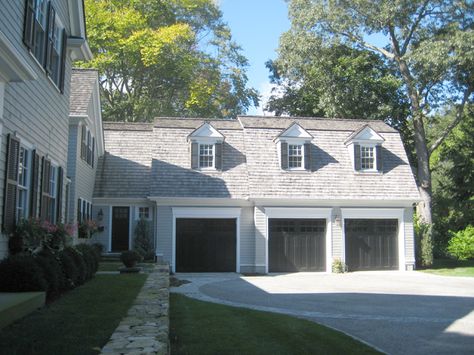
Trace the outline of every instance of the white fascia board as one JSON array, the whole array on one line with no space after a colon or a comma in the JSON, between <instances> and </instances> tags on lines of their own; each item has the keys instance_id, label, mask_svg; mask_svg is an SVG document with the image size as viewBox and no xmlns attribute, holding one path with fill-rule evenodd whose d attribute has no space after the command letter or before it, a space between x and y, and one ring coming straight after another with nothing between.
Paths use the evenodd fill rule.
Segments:
<instances>
[{"instance_id":1,"label":"white fascia board","mask_svg":"<svg viewBox=\"0 0 474 355\"><path fill-rule=\"evenodd\" d=\"M341 215L343 219L350 218L375 219L379 219L396 218L402 221L404 214L404 208L341 208Z\"/></svg>"},{"instance_id":2,"label":"white fascia board","mask_svg":"<svg viewBox=\"0 0 474 355\"><path fill-rule=\"evenodd\" d=\"M71 58L74 60L78 60L89 61L93 59L93 56L88 43L86 39L81 37L69 37L67 40L67 46L71 51Z\"/></svg>"},{"instance_id":3,"label":"white fascia board","mask_svg":"<svg viewBox=\"0 0 474 355\"><path fill-rule=\"evenodd\" d=\"M172 207L172 211L174 218L236 218L240 217L241 213L241 208L231 207L194 207Z\"/></svg>"},{"instance_id":4,"label":"white fascia board","mask_svg":"<svg viewBox=\"0 0 474 355\"><path fill-rule=\"evenodd\" d=\"M285 140L286 141L290 139L302 141L310 141L314 138L313 137L308 131L295 122L294 121L291 125L275 138L275 141Z\"/></svg>"},{"instance_id":5,"label":"white fascia board","mask_svg":"<svg viewBox=\"0 0 474 355\"><path fill-rule=\"evenodd\" d=\"M330 219L331 217L332 208L316 208L294 207L264 207L265 215L269 218L302 218L306 219L313 218L323 218Z\"/></svg>"},{"instance_id":6,"label":"white fascia board","mask_svg":"<svg viewBox=\"0 0 474 355\"><path fill-rule=\"evenodd\" d=\"M19 82L37 79L37 75L33 69L15 48L5 35L4 33L0 31L0 80L7 82Z\"/></svg>"},{"instance_id":7,"label":"white fascia board","mask_svg":"<svg viewBox=\"0 0 474 355\"><path fill-rule=\"evenodd\" d=\"M69 125L77 125L84 122L84 121L88 120L88 116L86 115L69 115Z\"/></svg>"},{"instance_id":8,"label":"white fascia board","mask_svg":"<svg viewBox=\"0 0 474 355\"><path fill-rule=\"evenodd\" d=\"M284 198L285 197L277 198L260 198L251 198L250 200L254 205L261 206L276 206L274 207L283 206L302 206L325 207L400 207L404 208L413 206L413 204L418 202L421 200L409 199L364 199L366 200L356 199L352 200L348 199L327 199L305 198L290 198L292 197Z\"/></svg>"},{"instance_id":9,"label":"white fascia board","mask_svg":"<svg viewBox=\"0 0 474 355\"><path fill-rule=\"evenodd\" d=\"M155 202L157 206L214 206L245 207L249 207L254 205L245 199L218 198L184 197L149 197L148 200Z\"/></svg>"},{"instance_id":10,"label":"white fascia board","mask_svg":"<svg viewBox=\"0 0 474 355\"><path fill-rule=\"evenodd\" d=\"M93 197L92 202L95 205L111 205L118 206L122 205L125 206L143 204L148 205L152 205L148 199L146 198L99 198Z\"/></svg>"},{"instance_id":11,"label":"white fascia board","mask_svg":"<svg viewBox=\"0 0 474 355\"><path fill-rule=\"evenodd\" d=\"M96 143L98 151L98 157L102 156L105 152L104 135L101 112L100 93L98 79L95 83L92 95L93 103L94 120L95 132L94 136L96 137Z\"/></svg>"}]
</instances>

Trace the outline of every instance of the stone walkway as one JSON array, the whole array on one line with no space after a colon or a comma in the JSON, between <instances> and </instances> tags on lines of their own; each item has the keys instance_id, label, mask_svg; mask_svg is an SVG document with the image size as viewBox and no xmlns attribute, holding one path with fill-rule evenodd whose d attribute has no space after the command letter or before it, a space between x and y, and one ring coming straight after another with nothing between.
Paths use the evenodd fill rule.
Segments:
<instances>
[{"instance_id":1,"label":"stone walkway","mask_svg":"<svg viewBox=\"0 0 474 355\"><path fill-rule=\"evenodd\" d=\"M156 265L151 271L144 285L127 315L121 322L111 337L109 341L102 350L101 354L107 355L116 354L132 355L145 354L169 354L169 348L169 267L166 265Z\"/></svg>"}]
</instances>

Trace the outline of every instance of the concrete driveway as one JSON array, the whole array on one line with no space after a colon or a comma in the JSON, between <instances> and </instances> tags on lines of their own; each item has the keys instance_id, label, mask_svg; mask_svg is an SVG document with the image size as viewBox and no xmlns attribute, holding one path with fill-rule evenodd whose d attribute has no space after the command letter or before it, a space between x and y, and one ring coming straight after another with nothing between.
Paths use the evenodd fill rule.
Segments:
<instances>
[{"instance_id":1,"label":"concrete driveway","mask_svg":"<svg viewBox=\"0 0 474 355\"><path fill-rule=\"evenodd\" d=\"M246 277L236 274L177 274L177 278L192 281L190 283L171 290L199 299L231 305L288 314L309 319L342 331L371 345L386 353L395 354L474 354L474 278L436 276L419 272L395 272L360 272L344 274L301 273Z\"/></svg>"}]
</instances>

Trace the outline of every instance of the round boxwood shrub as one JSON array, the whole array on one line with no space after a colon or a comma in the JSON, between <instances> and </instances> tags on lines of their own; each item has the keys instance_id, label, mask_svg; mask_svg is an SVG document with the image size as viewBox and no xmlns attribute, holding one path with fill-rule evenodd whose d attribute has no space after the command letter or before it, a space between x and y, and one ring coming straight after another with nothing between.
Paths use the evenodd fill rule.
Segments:
<instances>
[{"instance_id":1,"label":"round boxwood shrub","mask_svg":"<svg viewBox=\"0 0 474 355\"><path fill-rule=\"evenodd\" d=\"M63 273L64 277L64 282L61 288L64 290L71 289L77 285L77 281L79 276L79 272L74 259L70 254L64 250L59 253L59 259Z\"/></svg>"},{"instance_id":2,"label":"round boxwood shrub","mask_svg":"<svg viewBox=\"0 0 474 355\"><path fill-rule=\"evenodd\" d=\"M86 274L87 279L89 279L93 276L97 269L97 263L95 255L95 253L92 248L92 247L86 244L82 243L75 246L76 250L80 252L81 253L86 265L87 275Z\"/></svg>"},{"instance_id":3,"label":"round boxwood shrub","mask_svg":"<svg viewBox=\"0 0 474 355\"><path fill-rule=\"evenodd\" d=\"M452 234L452 237L449 242L447 250L449 254L460 260L474 259L474 226L470 225L465 229Z\"/></svg>"},{"instance_id":4,"label":"round boxwood shrub","mask_svg":"<svg viewBox=\"0 0 474 355\"><path fill-rule=\"evenodd\" d=\"M48 289L48 285L43 273L42 269L38 264L33 256L29 255L15 255L7 258L0 262L0 292L17 292L40 291L45 291Z\"/></svg>"},{"instance_id":5,"label":"round boxwood shrub","mask_svg":"<svg viewBox=\"0 0 474 355\"><path fill-rule=\"evenodd\" d=\"M68 254L72 259L77 269L78 273L75 283L76 286L81 285L84 283L87 278L88 271L87 269L87 265L81 253L73 247L68 247L64 249L64 253Z\"/></svg>"},{"instance_id":6,"label":"round boxwood shrub","mask_svg":"<svg viewBox=\"0 0 474 355\"><path fill-rule=\"evenodd\" d=\"M128 268L134 267L137 263L138 262L142 260L142 259L141 255L137 252L133 250L128 250L130 251L125 251L121 253L121 257L120 258L123 264Z\"/></svg>"}]
</instances>

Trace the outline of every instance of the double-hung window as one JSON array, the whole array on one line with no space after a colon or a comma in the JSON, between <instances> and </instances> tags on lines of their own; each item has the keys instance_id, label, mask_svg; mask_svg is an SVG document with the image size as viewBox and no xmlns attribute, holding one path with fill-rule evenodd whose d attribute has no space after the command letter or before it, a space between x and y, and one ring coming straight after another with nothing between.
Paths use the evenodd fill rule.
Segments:
<instances>
[{"instance_id":1,"label":"double-hung window","mask_svg":"<svg viewBox=\"0 0 474 355\"><path fill-rule=\"evenodd\" d=\"M48 211L50 215L48 219L51 223L55 223L56 221L56 216L57 194L57 172L58 168L55 166L51 165L50 167L49 184L49 207Z\"/></svg>"},{"instance_id":2,"label":"double-hung window","mask_svg":"<svg viewBox=\"0 0 474 355\"><path fill-rule=\"evenodd\" d=\"M139 207L138 210L138 219L146 219L146 220L150 219L150 208L148 207Z\"/></svg>"},{"instance_id":3,"label":"double-hung window","mask_svg":"<svg viewBox=\"0 0 474 355\"><path fill-rule=\"evenodd\" d=\"M373 146L367 146L361 145L360 148L361 169L364 170L374 170L375 168L375 147Z\"/></svg>"},{"instance_id":4,"label":"double-hung window","mask_svg":"<svg viewBox=\"0 0 474 355\"><path fill-rule=\"evenodd\" d=\"M50 36L52 36L51 41L52 47L51 45L50 59L51 63L50 64L51 78L58 88L61 83L62 60L62 56L64 40L63 38L64 34L64 27L58 17L59 16L55 16L55 25L51 32Z\"/></svg>"},{"instance_id":5,"label":"double-hung window","mask_svg":"<svg viewBox=\"0 0 474 355\"><path fill-rule=\"evenodd\" d=\"M214 166L214 144L199 144L199 167L202 168L213 168Z\"/></svg>"},{"instance_id":6,"label":"double-hung window","mask_svg":"<svg viewBox=\"0 0 474 355\"><path fill-rule=\"evenodd\" d=\"M288 168L291 169L299 169L303 168L304 164L303 163L304 156L303 151L303 145L299 144L289 144L288 147Z\"/></svg>"},{"instance_id":7,"label":"double-hung window","mask_svg":"<svg viewBox=\"0 0 474 355\"><path fill-rule=\"evenodd\" d=\"M18 193L16 209L16 217L17 221L24 219L28 217L28 202L30 194L30 168L31 152L24 147L20 146L19 154L18 169Z\"/></svg>"},{"instance_id":8,"label":"double-hung window","mask_svg":"<svg viewBox=\"0 0 474 355\"><path fill-rule=\"evenodd\" d=\"M35 57L42 66L44 66L46 57L46 46L47 24L47 8L48 8L46 0L35 0L34 26L34 36L33 34L34 41L33 45L32 52Z\"/></svg>"}]
</instances>

